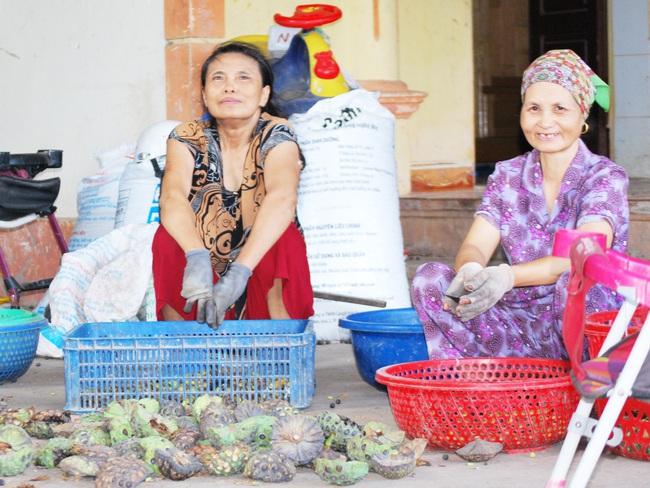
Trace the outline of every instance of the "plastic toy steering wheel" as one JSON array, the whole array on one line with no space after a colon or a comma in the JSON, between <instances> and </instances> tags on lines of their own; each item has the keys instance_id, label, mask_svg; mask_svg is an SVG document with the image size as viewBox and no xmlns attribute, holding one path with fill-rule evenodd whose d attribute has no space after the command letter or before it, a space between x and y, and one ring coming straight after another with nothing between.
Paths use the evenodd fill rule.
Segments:
<instances>
[{"instance_id":1,"label":"plastic toy steering wheel","mask_svg":"<svg viewBox=\"0 0 650 488\"><path fill-rule=\"evenodd\" d=\"M310 4L297 6L292 17L286 17L279 14L274 14L274 21L278 24L284 27L298 27L307 30L312 29L316 27L334 22L342 17L342 12L338 7L324 4Z\"/></svg>"}]
</instances>

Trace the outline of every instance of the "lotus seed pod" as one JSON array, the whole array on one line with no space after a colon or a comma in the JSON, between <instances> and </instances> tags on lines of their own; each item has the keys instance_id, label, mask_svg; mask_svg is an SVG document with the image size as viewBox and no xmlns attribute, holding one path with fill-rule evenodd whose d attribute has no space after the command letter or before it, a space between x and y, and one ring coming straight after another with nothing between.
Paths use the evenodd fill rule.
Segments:
<instances>
[{"instance_id":1,"label":"lotus seed pod","mask_svg":"<svg viewBox=\"0 0 650 488\"><path fill-rule=\"evenodd\" d=\"M35 453L32 446L24 446L17 449L10 449L3 453L0 449L0 476L15 476L23 473L32 462L34 458Z\"/></svg>"},{"instance_id":2,"label":"lotus seed pod","mask_svg":"<svg viewBox=\"0 0 650 488\"><path fill-rule=\"evenodd\" d=\"M111 444L116 444L124 440L134 436L134 431L129 418L125 415L111 418L108 423L108 428L109 436L111 440Z\"/></svg>"},{"instance_id":3,"label":"lotus seed pod","mask_svg":"<svg viewBox=\"0 0 650 488\"><path fill-rule=\"evenodd\" d=\"M151 466L152 470L157 473L159 472L156 465L155 456L156 449L167 449L174 448L172 442L165 438L154 436L143 438L139 441L145 450L143 461Z\"/></svg>"},{"instance_id":4,"label":"lotus seed pod","mask_svg":"<svg viewBox=\"0 0 650 488\"><path fill-rule=\"evenodd\" d=\"M168 417L179 417L187 415L186 409L184 405L177 401L172 399L168 399L160 401L160 409L159 414Z\"/></svg>"},{"instance_id":5,"label":"lotus seed pod","mask_svg":"<svg viewBox=\"0 0 650 488\"><path fill-rule=\"evenodd\" d=\"M58 466L61 471L70 476L89 477L93 477L97 476L105 462L100 462L96 459L81 455L74 455L72 456L68 456L61 460Z\"/></svg>"},{"instance_id":6,"label":"lotus seed pod","mask_svg":"<svg viewBox=\"0 0 650 488\"><path fill-rule=\"evenodd\" d=\"M170 436L169 439L175 447L187 453L191 452L193 448L199 444L200 436L198 430L190 430L183 428L179 429Z\"/></svg>"},{"instance_id":7,"label":"lotus seed pod","mask_svg":"<svg viewBox=\"0 0 650 488\"><path fill-rule=\"evenodd\" d=\"M298 414L293 415L281 418L273 425L271 435L271 445L275 451L280 452L293 461L296 466L307 464L314 460L320 453L323 447L324 437L323 432L318 423L314 418Z\"/></svg>"},{"instance_id":8,"label":"lotus seed pod","mask_svg":"<svg viewBox=\"0 0 650 488\"><path fill-rule=\"evenodd\" d=\"M184 480L193 476L201 471L203 467L200 461L197 457L190 455L179 449L174 447L167 449L156 449L155 454L155 458L156 464L161 474L167 478L175 481Z\"/></svg>"},{"instance_id":9,"label":"lotus seed pod","mask_svg":"<svg viewBox=\"0 0 650 488\"><path fill-rule=\"evenodd\" d=\"M280 418L297 414L299 410L291 406L291 404L285 400L279 399L271 399L263 401L259 404L260 408L268 415L274 416Z\"/></svg>"},{"instance_id":10,"label":"lotus seed pod","mask_svg":"<svg viewBox=\"0 0 650 488\"><path fill-rule=\"evenodd\" d=\"M31 438L23 428L13 424L0 426L0 476L14 476L25 471L34 459L35 453Z\"/></svg>"},{"instance_id":11,"label":"lotus seed pod","mask_svg":"<svg viewBox=\"0 0 650 488\"><path fill-rule=\"evenodd\" d=\"M56 467L60 462L64 458L71 455L70 450L74 444L72 440L64 437L54 437L49 440L37 450L35 458L35 464L49 469Z\"/></svg>"},{"instance_id":12,"label":"lotus seed pod","mask_svg":"<svg viewBox=\"0 0 650 488\"><path fill-rule=\"evenodd\" d=\"M503 450L503 444L496 442L486 441L476 436L476 439L454 452L463 459L470 462L485 462L493 458Z\"/></svg>"},{"instance_id":13,"label":"lotus seed pod","mask_svg":"<svg viewBox=\"0 0 650 488\"><path fill-rule=\"evenodd\" d=\"M371 469L386 478L391 479L398 479L408 475L414 470L417 465L417 459L414 452L405 455L398 452L393 452L393 453L386 455L382 453L376 453L372 456L370 464Z\"/></svg>"},{"instance_id":14,"label":"lotus seed pod","mask_svg":"<svg viewBox=\"0 0 650 488\"><path fill-rule=\"evenodd\" d=\"M37 421L31 420L24 427L27 433L32 437L39 439L49 439L56 436L51 426L47 422L41 421Z\"/></svg>"},{"instance_id":15,"label":"lotus seed pod","mask_svg":"<svg viewBox=\"0 0 650 488\"><path fill-rule=\"evenodd\" d=\"M249 478L266 482L281 482L290 481L296 474L296 467L292 461L282 454L272 451L262 451L252 456L246 464L243 475Z\"/></svg>"},{"instance_id":16,"label":"lotus seed pod","mask_svg":"<svg viewBox=\"0 0 650 488\"><path fill-rule=\"evenodd\" d=\"M136 437L131 437L111 446L115 449L117 456L132 456L140 459L144 459L146 451L144 447L141 444L141 439Z\"/></svg>"},{"instance_id":17,"label":"lotus seed pod","mask_svg":"<svg viewBox=\"0 0 650 488\"><path fill-rule=\"evenodd\" d=\"M242 402L238 403L234 411L234 414L237 422L241 422L247 418L266 414L266 411L260 406L248 400L243 400Z\"/></svg>"},{"instance_id":18,"label":"lotus seed pod","mask_svg":"<svg viewBox=\"0 0 650 488\"><path fill-rule=\"evenodd\" d=\"M212 446L199 446L195 451L206 471L212 475L217 476L227 477L244 472L244 468L250 457L251 449L249 445L238 442L230 446L218 450Z\"/></svg>"},{"instance_id":19,"label":"lotus seed pod","mask_svg":"<svg viewBox=\"0 0 650 488\"><path fill-rule=\"evenodd\" d=\"M354 461L319 459L315 461L315 472L323 481L340 486L345 486L354 484L361 480L369 473L369 465L362 462Z\"/></svg>"},{"instance_id":20,"label":"lotus seed pod","mask_svg":"<svg viewBox=\"0 0 650 488\"><path fill-rule=\"evenodd\" d=\"M152 473L151 467L147 465L144 461L130 457L119 457L112 460L103 467L98 474L95 480L95 488L129 487L133 488L137 486L147 479Z\"/></svg>"},{"instance_id":21,"label":"lotus seed pod","mask_svg":"<svg viewBox=\"0 0 650 488\"><path fill-rule=\"evenodd\" d=\"M83 428L74 431L70 437L74 442L76 444L90 445L99 444L110 447L111 443L110 435L101 428L93 427L88 428Z\"/></svg>"}]
</instances>

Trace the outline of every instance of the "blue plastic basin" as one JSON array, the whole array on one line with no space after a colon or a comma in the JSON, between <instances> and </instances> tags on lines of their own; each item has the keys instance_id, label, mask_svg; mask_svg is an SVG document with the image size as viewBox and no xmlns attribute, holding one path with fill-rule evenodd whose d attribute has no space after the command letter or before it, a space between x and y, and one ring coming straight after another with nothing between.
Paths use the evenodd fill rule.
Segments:
<instances>
[{"instance_id":1,"label":"blue plastic basin","mask_svg":"<svg viewBox=\"0 0 650 488\"><path fill-rule=\"evenodd\" d=\"M356 313L338 321L342 328L350 329L351 338L356 364L361 377L369 384L380 389L386 388L375 381L375 372L382 367L405 362L428 360L428 355L425 338L421 322L413 308L384 310Z\"/></svg>"}]
</instances>

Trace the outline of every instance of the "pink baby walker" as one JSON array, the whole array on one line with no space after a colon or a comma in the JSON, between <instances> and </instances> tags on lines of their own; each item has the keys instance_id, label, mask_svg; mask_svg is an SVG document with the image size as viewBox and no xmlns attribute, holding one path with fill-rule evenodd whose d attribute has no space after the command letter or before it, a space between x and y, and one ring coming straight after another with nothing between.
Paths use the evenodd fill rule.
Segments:
<instances>
[{"instance_id":1,"label":"pink baby walker","mask_svg":"<svg viewBox=\"0 0 650 488\"><path fill-rule=\"evenodd\" d=\"M27 154L11 154L7 152L0 152L0 229L13 229L29 223L39 217L47 217L59 248L62 254L68 251L67 244L55 216L56 208L53 204L57 197L60 189L60 181L58 177L47 179L33 180L34 176L49 168L60 168L62 164L62 150L40 150L35 153ZM36 281L19 283L10 270L4 252L0 246L0 270L12 308L19 308L20 294L27 291L47 289L53 278L41 279Z\"/></svg>"},{"instance_id":2,"label":"pink baby walker","mask_svg":"<svg viewBox=\"0 0 650 488\"><path fill-rule=\"evenodd\" d=\"M623 432L615 425L627 398L650 399L650 336L649 315L638 332L627 335L628 327L637 309L650 306L650 262L634 258L609 249L605 250L603 236L560 235L555 240L572 240L569 257L572 265L563 324L563 336L572 366L571 376L582 398L570 422L565 440L546 488L581 488L586 486L605 446L618 446L623 438ZM584 303L587 292L597 282L617 292L625 298L597 357L583 362L586 316ZM588 443L571 479L566 479L582 435L588 437ZM605 406L598 420L589 417L596 398L606 398ZM567 256L562 249L554 249L554 255Z\"/></svg>"}]
</instances>

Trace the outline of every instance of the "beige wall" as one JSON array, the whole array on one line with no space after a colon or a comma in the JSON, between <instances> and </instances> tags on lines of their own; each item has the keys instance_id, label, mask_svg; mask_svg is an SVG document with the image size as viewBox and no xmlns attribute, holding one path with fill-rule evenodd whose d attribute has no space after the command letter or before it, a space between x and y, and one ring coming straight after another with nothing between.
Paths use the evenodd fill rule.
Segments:
<instances>
[{"instance_id":1,"label":"beige wall","mask_svg":"<svg viewBox=\"0 0 650 488\"><path fill-rule=\"evenodd\" d=\"M399 5L399 39L400 77L412 89L428 92L428 96L409 121L409 138L410 158L412 163L438 165L451 164L472 166L474 159L474 106L472 24L472 2L468 0L463 1L427 0L400 0Z\"/></svg>"},{"instance_id":2,"label":"beige wall","mask_svg":"<svg viewBox=\"0 0 650 488\"><path fill-rule=\"evenodd\" d=\"M42 175L62 177L62 187L56 204L58 217L76 217L76 191L80 179L100 169L94 152L115 148L125 142L134 143L141 131L150 124L166 117L163 12L163 0L121 0L101 1L67 0L46 1L38 0L0 0L0 150L16 153L31 153L41 149L63 149L63 169L49 170Z\"/></svg>"}]
</instances>

